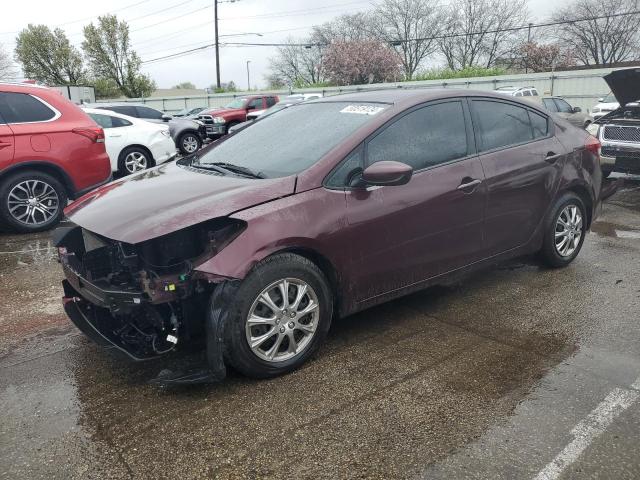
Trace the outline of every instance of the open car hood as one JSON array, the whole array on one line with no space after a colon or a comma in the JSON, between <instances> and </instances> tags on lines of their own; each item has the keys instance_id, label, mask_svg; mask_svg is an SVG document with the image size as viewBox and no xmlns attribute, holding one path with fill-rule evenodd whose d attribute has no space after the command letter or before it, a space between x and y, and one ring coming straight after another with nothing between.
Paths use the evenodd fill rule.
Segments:
<instances>
[{"instance_id":1,"label":"open car hood","mask_svg":"<svg viewBox=\"0 0 640 480\"><path fill-rule=\"evenodd\" d=\"M65 213L72 222L90 231L111 239L134 244L173 232L214 218L226 216L238 211L292 194L295 188L295 177L288 177L272 179L256 179L199 171L170 162L153 169L142 172L103 186L81 197L65 209Z\"/></svg>"},{"instance_id":2,"label":"open car hood","mask_svg":"<svg viewBox=\"0 0 640 480\"><path fill-rule=\"evenodd\" d=\"M632 68L630 69L626 69L614 71L603 77L609 86L613 94L618 101L621 107L633 102L640 100L640 68Z\"/></svg>"}]
</instances>

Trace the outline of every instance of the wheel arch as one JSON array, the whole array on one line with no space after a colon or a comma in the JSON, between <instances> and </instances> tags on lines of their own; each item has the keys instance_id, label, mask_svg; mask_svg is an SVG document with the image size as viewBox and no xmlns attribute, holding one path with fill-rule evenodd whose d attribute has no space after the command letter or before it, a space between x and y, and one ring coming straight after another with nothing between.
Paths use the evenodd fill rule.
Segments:
<instances>
[{"instance_id":1,"label":"wheel arch","mask_svg":"<svg viewBox=\"0 0 640 480\"><path fill-rule=\"evenodd\" d=\"M330 260L324 255L312 248L299 246L290 246L274 252L264 258L266 258L283 253L293 253L305 258L313 263L320 269L327 279L329 288L333 297L333 304L334 311L339 311L341 303L341 295L340 284L338 274L336 269Z\"/></svg>"},{"instance_id":2,"label":"wheel arch","mask_svg":"<svg viewBox=\"0 0 640 480\"><path fill-rule=\"evenodd\" d=\"M594 202L591 194L586 186L581 184L574 184L569 186L560 193L560 194L570 192L576 194L582 201L584 203L587 215L587 223L586 227L588 230L591 226L593 215Z\"/></svg>"},{"instance_id":3,"label":"wheel arch","mask_svg":"<svg viewBox=\"0 0 640 480\"><path fill-rule=\"evenodd\" d=\"M120 152L118 156L118 170L122 169L124 166L124 155L127 150L131 148L138 148L144 150L149 156L151 163L150 167L156 166L156 163L152 153L149 148L141 144L130 144L123 148Z\"/></svg>"},{"instance_id":4,"label":"wheel arch","mask_svg":"<svg viewBox=\"0 0 640 480\"><path fill-rule=\"evenodd\" d=\"M49 174L58 180L64 187L69 198L75 198L77 192L74 184L69 175L59 166L50 162L34 160L35 161L22 161L7 168L0 172L0 182L4 181L9 176L19 173L29 171L34 171Z\"/></svg>"}]
</instances>

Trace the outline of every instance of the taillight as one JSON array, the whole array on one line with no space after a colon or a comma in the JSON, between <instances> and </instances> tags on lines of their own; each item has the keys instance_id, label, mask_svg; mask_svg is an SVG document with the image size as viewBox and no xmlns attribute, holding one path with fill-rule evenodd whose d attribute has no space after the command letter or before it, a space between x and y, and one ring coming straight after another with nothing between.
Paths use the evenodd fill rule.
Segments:
<instances>
[{"instance_id":1,"label":"taillight","mask_svg":"<svg viewBox=\"0 0 640 480\"><path fill-rule=\"evenodd\" d=\"M105 137L103 129L99 127L83 127L81 128L76 128L72 129L72 133L78 134L90 139L94 143L105 143Z\"/></svg>"},{"instance_id":2,"label":"taillight","mask_svg":"<svg viewBox=\"0 0 640 480\"><path fill-rule=\"evenodd\" d=\"M585 148L592 153L597 157L599 158L600 156L601 143L600 142L597 138L589 134L585 143Z\"/></svg>"}]
</instances>

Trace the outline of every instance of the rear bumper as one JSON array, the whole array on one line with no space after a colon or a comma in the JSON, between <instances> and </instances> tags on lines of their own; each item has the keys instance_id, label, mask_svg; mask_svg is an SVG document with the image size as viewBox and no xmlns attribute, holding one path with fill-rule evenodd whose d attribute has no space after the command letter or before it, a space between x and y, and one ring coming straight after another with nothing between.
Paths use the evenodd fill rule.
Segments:
<instances>
[{"instance_id":1,"label":"rear bumper","mask_svg":"<svg viewBox=\"0 0 640 480\"><path fill-rule=\"evenodd\" d=\"M77 199L89 192L95 189L113 181L113 173L111 173L105 180L101 182L86 188L70 193L70 199L73 200Z\"/></svg>"}]
</instances>

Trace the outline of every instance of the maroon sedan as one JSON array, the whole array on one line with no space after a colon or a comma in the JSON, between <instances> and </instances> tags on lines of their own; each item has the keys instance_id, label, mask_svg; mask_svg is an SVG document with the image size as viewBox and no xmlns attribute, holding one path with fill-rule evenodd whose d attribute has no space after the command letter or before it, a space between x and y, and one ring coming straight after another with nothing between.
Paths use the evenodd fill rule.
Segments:
<instances>
[{"instance_id":1,"label":"maroon sedan","mask_svg":"<svg viewBox=\"0 0 640 480\"><path fill-rule=\"evenodd\" d=\"M140 360L160 356L185 345L206 344L209 371L203 376L176 377L177 381L223 377L226 364L254 378L274 376L297 368L319 348L334 317L341 317L511 257L538 252L547 265L565 267L579 254L587 230L600 209L601 172L597 139L529 103L485 92L445 90L412 91L394 90L341 95L292 106L187 158L111 183L79 199L65 211L74 227L57 230L56 239L64 272L65 308L72 321L93 340Z\"/></svg>"}]
</instances>

